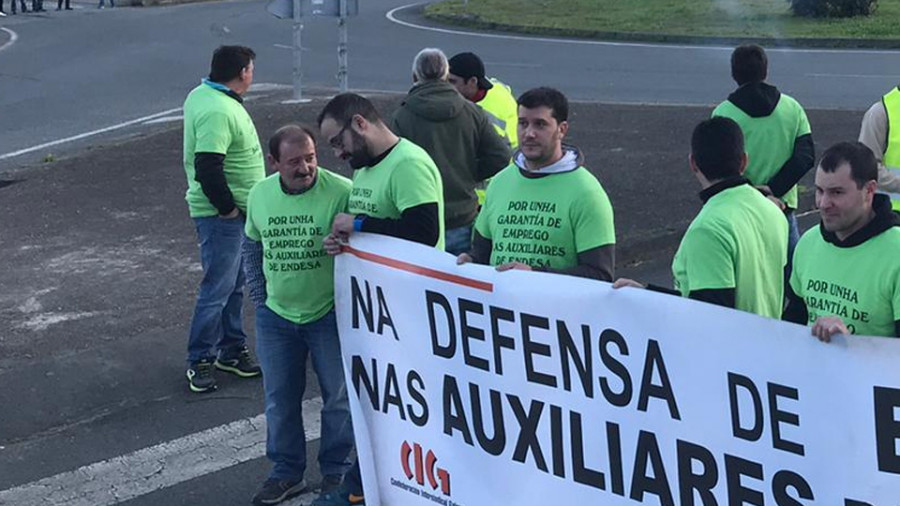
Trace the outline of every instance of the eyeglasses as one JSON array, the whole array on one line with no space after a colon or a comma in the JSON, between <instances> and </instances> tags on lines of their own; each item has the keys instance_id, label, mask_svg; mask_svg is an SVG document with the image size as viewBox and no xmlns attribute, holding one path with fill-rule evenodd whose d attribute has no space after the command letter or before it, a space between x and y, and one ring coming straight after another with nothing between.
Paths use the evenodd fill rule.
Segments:
<instances>
[{"instance_id":1,"label":"eyeglasses","mask_svg":"<svg viewBox=\"0 0 900 506\"><path fill-rule=\"evenodd\" d=\"M328 142L331 148L336 149L342 149L344 145L343 140L343 135L346 130L351 126L352 122L352 117L346 121L340 131L334 136L330 138Z\"/></svg>"}]
</instances>

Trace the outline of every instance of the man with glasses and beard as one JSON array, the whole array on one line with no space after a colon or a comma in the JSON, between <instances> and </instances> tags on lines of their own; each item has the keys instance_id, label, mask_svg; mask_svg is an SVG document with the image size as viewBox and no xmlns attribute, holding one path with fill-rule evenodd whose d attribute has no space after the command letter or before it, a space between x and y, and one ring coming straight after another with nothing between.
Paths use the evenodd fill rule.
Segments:
<instances>
[{"instance_id":1,"label":"man with glasses and beard","mask_svg":"<svg viewBox=\"0 0 900 506\"><path fill-rule=\"evenodd\" d=\"M369 100L356 94L346 93L337 96L328 103L318 117L321 134L328 142L337 157L347 161L354 170L353 185L347 213L339 213L334 219L331 236L325 243L326 250L333 255L340 252L340 241L345 241L353 231L359 231L383 234L444 249L444 210L442 180L436 165L424 150L409 140L397 136L387 126Z\"/></svg>"},{"instance_id":2,"label":"man with glasses and beard","mask_svg":"<svg viewBox=\"0 0 900 506\"><path fill-rule=\"evenodd\" d=\"M347 213L339 213L334 217L331 234L322 242L329 255L337 255L352 233L360 231L387 235L444 249L444 209L442 180L436 165L425 151L414 143L394 134L383 121L371 102L362 96L350 93L335 96L317 116L321 136L326 139L337 157L347 161L354 170L352 188ZM323 494L313 502L313 506L344 506L365 504L359 465L356 461L337 489Z\"/></svg>"}]
</instances>

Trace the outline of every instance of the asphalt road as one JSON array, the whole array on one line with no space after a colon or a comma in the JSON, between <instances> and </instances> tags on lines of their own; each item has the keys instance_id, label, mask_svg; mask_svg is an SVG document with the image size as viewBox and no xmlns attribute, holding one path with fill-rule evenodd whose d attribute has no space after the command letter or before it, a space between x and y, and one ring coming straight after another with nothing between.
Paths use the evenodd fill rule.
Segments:
<instances>
[{"instance_id":1,"label":"asphalt road","mask_svg":"<svg viewBox=\"0 0 900 506\"><path fill-rule=\"evenodd\" d=\"M0 169L91 144L89 139L4 159L4 155L180 107L187 91L206 73L211 52L218 44L246 44L258 52L256 79L260 83L291 84L291 23L266 14L262 1L210 2L154 8L124 8L97 10L94 3L75 2L76 11L0 17L0 37L8 38L13 31L19 39L0 53ZM484 58L489 72L520 90L543 84L559 87L573 99L617 103L713 105L733 89L728 66L730 48L527 39L503 34L486 36L415 28L389 20L385 15L411 0L368 0L360 3L360 15L349 22L349 52L350 86L355 89L406 91L410 81L410 62L419 48L436 45L449 53L473 49ZM770 50L771 79L809 108L863 109L900 80L900 53L891 51L801 50ZM305 86L336 87L337 57L337 28L334 18L311 18L304 24L302 56ZM395 11L393 18L407 24L426 24L414 8Z\"/></svg>"},{"instance_id":2,"label":"asphalt road","mask_svg":"<svg viewBox=\"0 0 900 506\"><path fill-rule=\"evenodd\" d=\"M197 432L255 418L263 410L260 382L223 378L220 392L205 397L188 394L183 374L185 338L200 270L195 239L183 200L180 121L176 110L150 125L143 122L0 161L0 353L0 504L42 504L9 501L8 490L146 448L195 437ZM520 89L542 82L559 85L574 97L569 140L583 148L589 165L605 185L616 211L619 274L665 284L672 248L699 207L696 184L685 165L688 132L731 87L720 71L728 57L724 50L573 45L560 52L558 43L463 37L394 26L383 14L398 2L363 2L364 15L351 28L351 86L404 91L410 58L423 45L436 45L450 52L476 47L504 78ZM269 18L258 2L225 2L143 9L131 8L99 11L84 3L75 12L0 19L0 27L12 28L19 38L0 53L0 155L179 107L185 94L205 72L211 49L222 42L256 46L259 54L258 82L289 83L289 51L274 45L290 43L289 24ZM215 457L208 446L193 446L176 469L152 469L135 482L147 485L136 496L112 486L102 493L145 505L246 504L267 471L265 458ZM262 89L246 102L263 140L284 122L313 120L329 90L314 89L312 104L286 106L287 89ZM316 21L306 27L308 84L323 86L333 82L335 29L333 23ZM819 152L832 142L855 137L861 115L857 104L845 111L809 110ZM639 80L637 53L663 64L666 51L684 52L684 72L675 65ZM596 103L604 101L630 101L627 93L607 97L594 82L643 97L639 102L685 102L700 106L643 106ZM72 487L75 504L106 504L81 497L88 474L82 471L61 484ZM685 70L707 68L704 99L693 95ZM601 68L619 51L620 62L633 70L601 79ZM373 95L384 113L396 106L398 95ZM866 104L872 97L842 89L847 103ZM546 53L538 73L523 56ZM347 172L329 153L322 153L321 164ZM164 488L148 483L162 474L171 478ZM835 93L821 105L833 108L841 93ZM316 437L310 437L309 460L314 461ZM782 65L782 69L803 74L796 65ZM800 209L812 206L807 190ZM252 332L252 311L247 312L246 328ZM131 467L113 460L107 467ZM314 465L307 478L318 481ZM53 488L35 488L49 497ZM313 382L307 397L318 396ZM865 57L843 55L849 62ZM40 161L50 151L53 161Z\"/></svg>"}]
</instances>

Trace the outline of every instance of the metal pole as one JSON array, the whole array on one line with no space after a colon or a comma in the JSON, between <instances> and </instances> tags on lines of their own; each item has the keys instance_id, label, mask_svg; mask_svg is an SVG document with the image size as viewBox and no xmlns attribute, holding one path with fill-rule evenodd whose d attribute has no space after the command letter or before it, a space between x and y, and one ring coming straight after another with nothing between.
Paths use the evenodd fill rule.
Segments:
<instances>
[{"instance_id":1,"label":"metal pole","mask_svg":"<svg viewBox=\"0 0 900 506\"><path fill-rule=\"evenodd\" d=\"M302 96L302 78L301 55L302 47L301 43L302 23L301 0L293 0L293 100L301 100Z\"/></svg>"},{"instance_id":2,"label":"metal pole","mask_svg":"<svg viewBox=\"0 0 900 506\"><path fill-rule=\"evenodd\" d=\"M347 0L339 0L340 17L338 22L339 32L338 61L338 77L340 90L342 94L348 90L348 42L347 13L348 9Z\"/></svg>"}]
</instances>

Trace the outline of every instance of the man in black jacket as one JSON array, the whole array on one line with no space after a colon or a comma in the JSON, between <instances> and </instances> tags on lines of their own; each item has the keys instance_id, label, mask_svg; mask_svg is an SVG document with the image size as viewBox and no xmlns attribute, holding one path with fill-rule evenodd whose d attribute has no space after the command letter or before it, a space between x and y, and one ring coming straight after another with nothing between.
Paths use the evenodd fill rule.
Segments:
<instances>
[{"instance_id":1,"label":"man in black jacket","mask_svg":"<svg viewBox=\"0 0 900 506\"><path fill-rule=\"evenodd\" d=\"M476 216L478 200L475 191L476 185L496 174L509 163L510 152L506 142L498 134L481 108L462 97L448 81L449 63L443 52L438 49L426 48L418 53L413 64L413 86L401 105L393 114L390 125L395 134L412 141L426 151L434 161L441 174L445 207L445 250L455 255L470 250L472 226Z\"/></svg>"}]
</instances>

